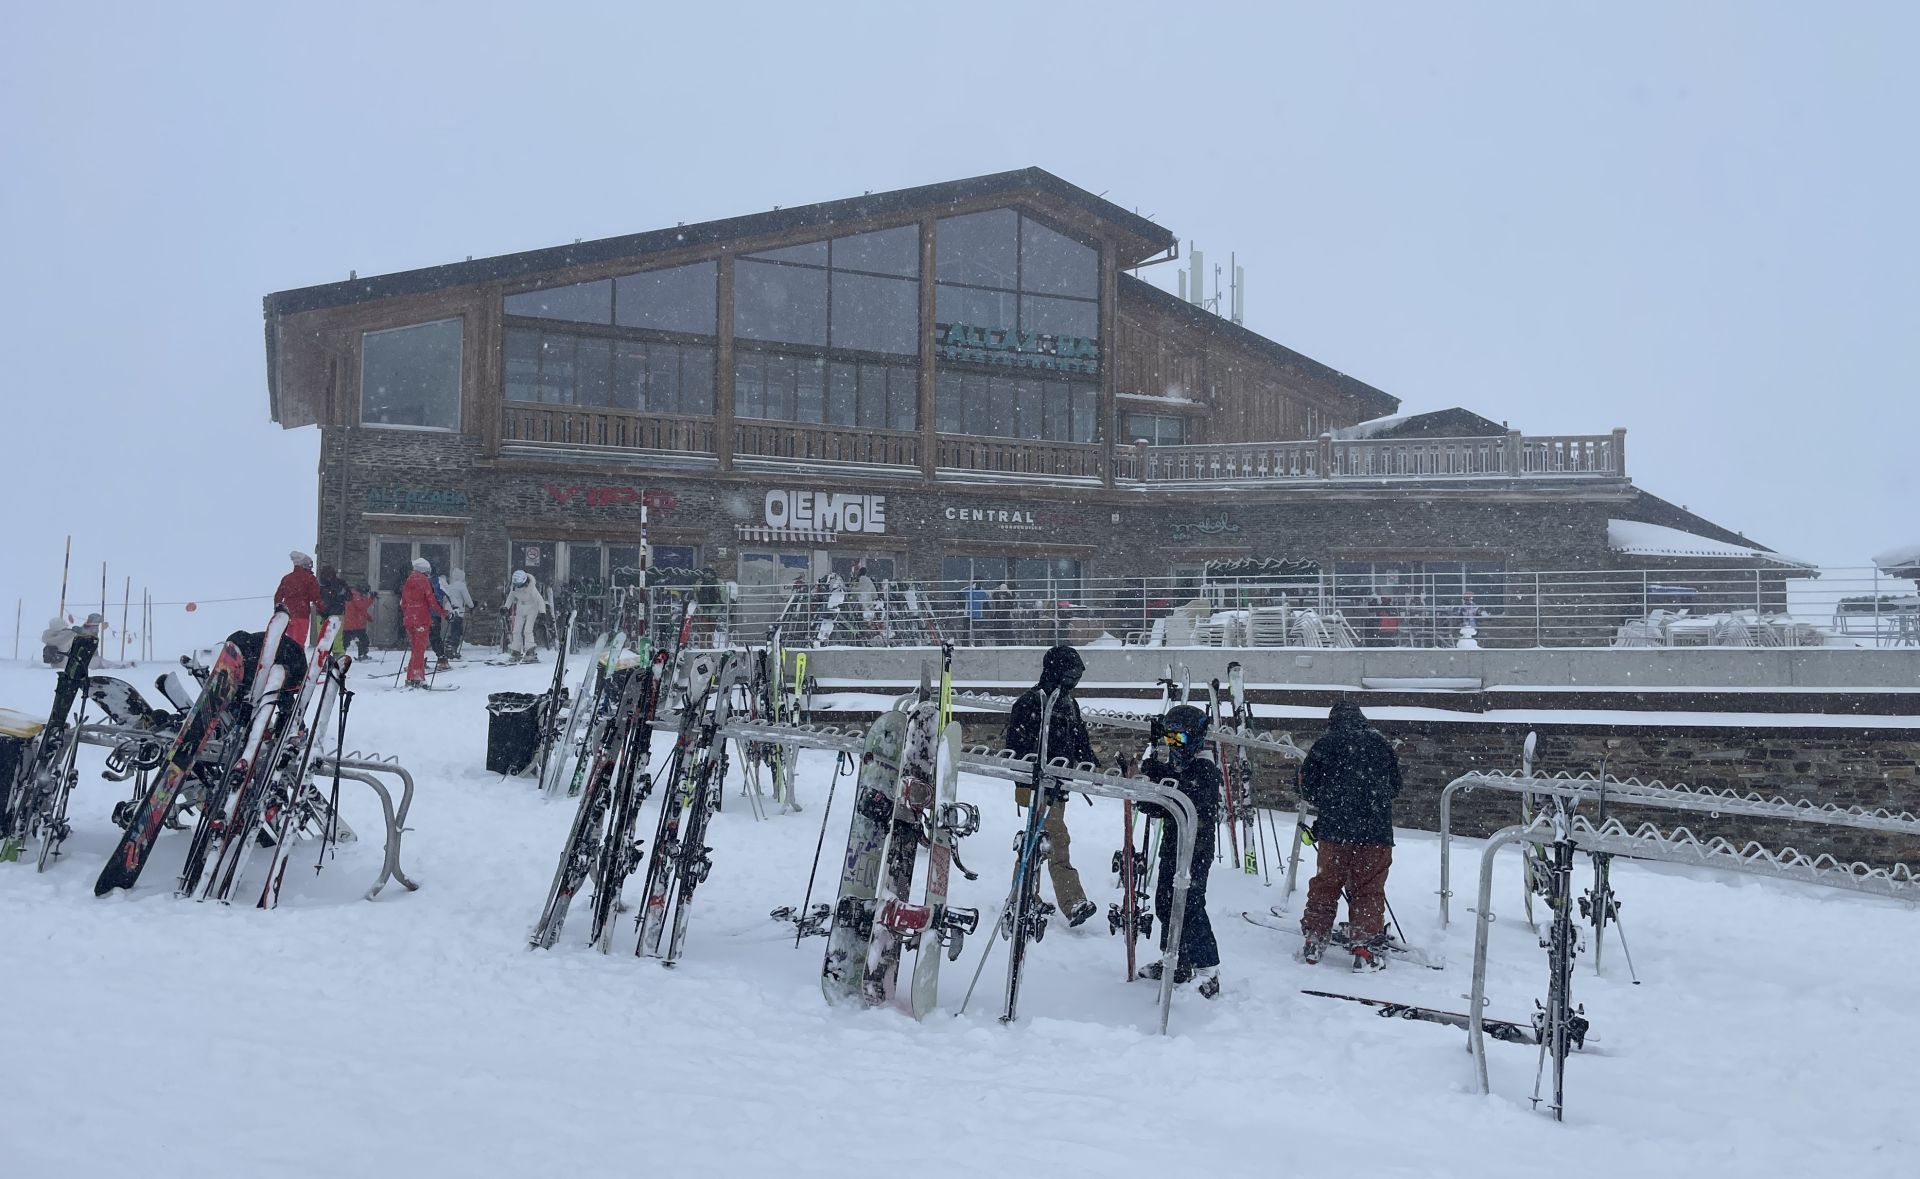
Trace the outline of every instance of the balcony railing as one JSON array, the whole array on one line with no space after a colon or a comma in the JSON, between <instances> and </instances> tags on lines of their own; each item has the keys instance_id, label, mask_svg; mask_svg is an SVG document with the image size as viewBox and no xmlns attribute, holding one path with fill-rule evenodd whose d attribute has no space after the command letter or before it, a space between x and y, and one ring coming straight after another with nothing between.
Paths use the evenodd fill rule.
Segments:
<instances>
[{"instance_id":1,"label":"balcony railing","mask_svg":"<svg viewBox=\"0 0 1920 1179\"><path fill-rule=\"evenodd\" d=\"M1304 441L1171 446L1138 445L1118 456L1118 479L1145 484L1263 484L1345 479L1469 479L1571 476L1624 478L1624 430L1605 435L1527 436L1514 433L1494 438L1340 439L1330 436Z\"/></svg>"},{"instance_id":2,"label":"balcony railing","mask_svg":"<svg viewBox=\"0 0 1920 1179\"><path fill-rule=\"evenodd\" d=\"M1391 480L1625 478L1625 431L1607 434L1401 439L1341 439L1329 435L1307 440L1159 446L1141 443L1114 451L1114 482L1124 486L1230 485L1235 486L1304 484L1345 480ZM716 456L716 427L712 418L666 416L587 407L506 403L503 415L502 443L614 451L642 451ZM906 473L920 470L925 452L921 433L759 420L737 420L732 427L732 452L737 460L860 465ZM1093 444L936 434L933 464L942 471L976 474L1010 480L1103 482L1103 446Z\"/></svg>"},{"instance_id":3,"label":"balcony railing","mask_svg":"<svg viewBox=\"0 0 1920 1179\"><path fill-rule=\"evenodd\" d=\"M733 434L735 460L757 458L796 461L810 461L918 468L921 460L921 439L919 434L803 424L779 421L736 421Z\"/></svg>"},{"instance_id":4,"label":"balcony railing","mask_svg":"<svg viewBox=\"0 0 1920 1179\"><path fill-rule=\"evenodd\" d=\"M711 418L664 416L576 406L530 404L509 402L503 408L502 443L522 443L591 449L664 451L677 453L714 454L714 426Z\"/></svg>"},{"instance_id":5,"label":"balcony railing","mask_svg":"<svg viewBox=\"0 0 1920 1179\"><path fill-rule=\"evenodd\" d=\"M1018 439L941 434L937 436L936 464L940 469L1018 477L1061 478L1100 480L1103 476L1102 449L1099 445L1033 441Z\"/></svg>"}]
</instances>

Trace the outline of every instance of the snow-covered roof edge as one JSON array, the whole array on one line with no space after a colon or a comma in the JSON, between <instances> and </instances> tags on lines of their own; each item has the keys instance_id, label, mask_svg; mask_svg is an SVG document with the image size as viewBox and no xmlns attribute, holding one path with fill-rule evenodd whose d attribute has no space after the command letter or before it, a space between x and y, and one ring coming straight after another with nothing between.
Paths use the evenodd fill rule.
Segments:
<instances>
[{"instance_id":1,"label":"snow-covered roof edge","mask_svg":"<svg viewBox=\"0 0 1920 1179\"><path fill-rule=\"evenodd\" d=\"M1620 553L1637 556L1754 560L1795 568L1814 569L1814 564L1787 555L1729 543L1667 526L1632 520L1608 519L1607 526L1609 548Z\"/></svg>"}]
</instances>

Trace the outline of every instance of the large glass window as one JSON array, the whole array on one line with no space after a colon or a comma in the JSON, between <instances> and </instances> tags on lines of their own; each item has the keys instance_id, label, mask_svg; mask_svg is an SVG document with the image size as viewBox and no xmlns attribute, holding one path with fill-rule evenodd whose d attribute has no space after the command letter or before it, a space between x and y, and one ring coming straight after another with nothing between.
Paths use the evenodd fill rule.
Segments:
<instances>
[{"instance_id":1,"label":"large glass window","mask_svg":"<svg viewBox=\"0 0 1920 1179\"><path fill-rule=\"evenodd\" d=\"M509 327L505 335L506 396L509 401L619 409L660 414L707 415L712 413L713 383L713 348L702 345L686 345L579 335L556 331Z\"/></svg>"},{"instance_id":2,"label":"large glass window","mask_svg":"<svg viewBox=\"0 0 1920 1179\"><path fill-rule=\"evenodd\" d=\"M507 296L502 306L508 318L503 342L508 401L619 409L637 412L705 416L713 412L717 263L703 262ZM561 323L593 325L568 331Z\"/></svg>"},{"instance_id":3,"label":"large glass window","mask_svg":"<svg viewBox=\"0 0 1920 1179\"><path fill-rule=\"evenodd\" d=\"M1164 415L1141 413L1127 413L1125 417L1124 441L1130 442L1143 440L1153 445L1181 445L1186 441L1184 417L1176 415Z\"/></svg>"},{"instance_id":4,"label":"large glass window","mask_svg":"<svg viewBox=\"0 0 1920 1179\"><path fill-rule=\"evenodd\" d=\"M936 229L936 351L943 364L1095 375L1099 364L1099 257L1096 249L1050 227L1021 211L1002 209L941 219Z\"/></svg>"},{"instance_id":5,"label":"large glass window","mask_svg":"<svg viewBox=\"0 0 1920 1179\"><path fill-rule=\"evenodd\" d=\"M743 256L735 265L735 333L741 339L825 347L841 350L916 356L919 346L919 252L917 228L908 226Z\"/></svg>"},{"instance_id":6,"label":"large glass window","mask_svg":"<svg viewBox=\"0 0 1920 1179\"><path fill-rule=\"evenodd\" d=\"M1083 383L962 370L944 365L938 372L936 388L936 428L941 432L1042 440L1091 443L1098 437L1098 387Z\"/></svg>"},{"instance_id":7,"label":"large glass window","mask_svg":"<svg viewBox=\"0 0 1920 1179\"><path fill-rule=\"evenodd\" d=\"M363 425L458 430L462 365L462 321L457 318L393 329L367 332L362 334L361 421Z\"/></svg>"},{"instance_id":8,"label":"large glass window","mask_svg":"<svg viewBox=\"0 0 1920 1179\"><path fill-rule=\"evenodd\" d=\"M828 361L820 357L769 353L742 349L735 356L735 413L737 417L910 432L918 427L918 369L894 364Z\"/></svg>"}]
</instances>

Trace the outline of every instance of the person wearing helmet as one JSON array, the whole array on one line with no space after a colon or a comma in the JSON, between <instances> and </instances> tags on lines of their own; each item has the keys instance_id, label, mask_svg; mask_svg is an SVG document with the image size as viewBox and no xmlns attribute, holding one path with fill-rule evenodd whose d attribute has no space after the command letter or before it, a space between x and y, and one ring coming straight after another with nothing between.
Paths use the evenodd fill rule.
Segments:
<instances>
[{"instance_id":1,"label":"person wearing helmet","mask_svg":"<svg viewBox=\"0 0 1920 1179\"><path fill-rule=\"evenodd\" d=\"M1074 648L1062 643L1046 651L1039 681L1016 701L1009 717L1005 747L1020 757L1038 756L1046 694L1057 693L1051 717L1046 727L1046 752L1049 760L1064 759L1070 766L1097 761L1081 713L1070 693L1084 674L1084 661ZM1044 828L1051 845L1047 863L1057 907L1072 927L1081 925L1098 911L1096 906L1086 895L1080 878L1070 859L1071 837L1067 827L1064 796L1048 805ZM1023 786L1016 791L1016 800L1021 807L1032 805L1031 791Z\"/></svg>"},{"instance_id":2,"label":"person wearing helmet","mask_svg":"<svg viewBox=\"0 0 1920 1179\"><path fill-rule=\"evenodd\" d=\"M424 558L414 558L411 571L401 587L402 622L410 647L410 656L405 670L408 687L424 687L426 679L426 654L435 618L444 613L433 590L431 582L431 563Z\"/></svg>"},{"instance_id":3,"label":"person wearing helmet","mask_svg":"<svg viewBox=\"0 0 1920 1179\"><path fill-rule=\"evenodd\" d=\"M512 573L512 587L505 602L509 610L509 662L539 662L535 648L535 622L546 609L545 598L527 570L521 569Z\"/></svg>"},{"instance_id":4,"label":"person wearing helmet","mask_svg":"<svg viewBox=\"0 0 1920 1179\"><path fill-rule=\"evenodd\" d=\"M1152 728L1154 755L1140 766L1139 776L1155 781L1172 780L1193 805L1198 819L1175 973L1176 984L1199 978L1198 993L1211 999L1219 993L1219 950L1205 906L1207 881L1215 856L1216 832L1222 796L1222 777L1205 745L1209 716L1196 706L1181 704L1170 709ZM1171 914L1177 843L1170 836L1160 841L1155 907L1163 953ZM1151 818L1171 819L1165 808L1144 801L1137 806ZM1161 963L1151 962L1138 973L1154 980L1161 977Z\"/></svg>"},{"instance_id":5,"label":"person wearing helmet","mask_svg":"<svg viewBox=\"0 0 1920 1179\"><path fill-rule=\"evenodd\" d=\"M296 550L288 554L293 567L279 582L274 595L274 605L287 611L289 618L285 633L293 635L303 646L313 642L313 620L323 602L323 590L315 575L311 556Z\"/></svg>"},{"instance_id":6,"label":"person wearing helmet","mask_svg":"<svg viewBox=\"0 0 1920 1179\"><path fill-rule=\"evenodd\" d=\"M466 581L464 570L454 567L446 577L440 580L441 595L450 614L446 643L447 657L456 660L461 659L464 640L465 619L467 614L474 606L474 601Z\"/></svg>"},{"instance_id":7,"label":"person wearing helmet","mask_svg":"<svg viewBox=\"0 0 1920 1179\"><path fill-rule=\"evenodd\" d=\"M1355 969L1382 969L1385 965L1385 885L1391 864L1393 843L1393 802L1401 788L1401 771L1389 740L1370 727L1358 706L1343 699L1331 708L1328 730L1312 745L1301 771L1299 795L1319 812L1313 827L1319 866L1310 886L1300 926L1305 940L1301 958L1316 963L1329 942L1343 891L1348 901L1348 942L1352 945Z\"/></svg>"}]
</instances>

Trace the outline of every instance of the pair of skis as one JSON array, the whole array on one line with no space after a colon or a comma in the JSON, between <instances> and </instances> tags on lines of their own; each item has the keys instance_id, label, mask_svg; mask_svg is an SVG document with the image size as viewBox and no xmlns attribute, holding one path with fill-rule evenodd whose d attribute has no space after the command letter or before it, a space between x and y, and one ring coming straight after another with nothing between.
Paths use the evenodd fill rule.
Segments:
<instances>
[{"instance_id":1,"label":"pair of skis","mask_svg":"<svg viewBox=\"0 0 1920 1179\"><path fill-rule=\"evenodd\" d=\"M0 792L0 862L18 861L27 840L37 835L42 839L36 869L44 872L71 830L66 819L69 798L78 776L75 761L78 743L73 731L85 720L86 697L83 692L99 637L82 633L74 636L56 683L49 719L34 737L13 782ZM80 701L80 715L69 723L76 699Z\"/></svg>"},{"instance_id":2,"label":"pair of skis","mask_svg":"<svg viewBox=\"0 0 1920 1179\"><path fill-rule=\"evenodd\" d=\"M676 965L683 952L696 890L708 877L712 864L706 834L712 814L718 810L728 764L725 738L719 735L727 722L734 675L731 652L723 651L715 657L702 653L690 658L678 764L686 766L684 774L664 792L656 836L649 860L645 894L636 922L639 932L635 955L659 957L666 966ZM690 731L693 735L690 749L685 741Z\"/></svg>"}]
</instances>

